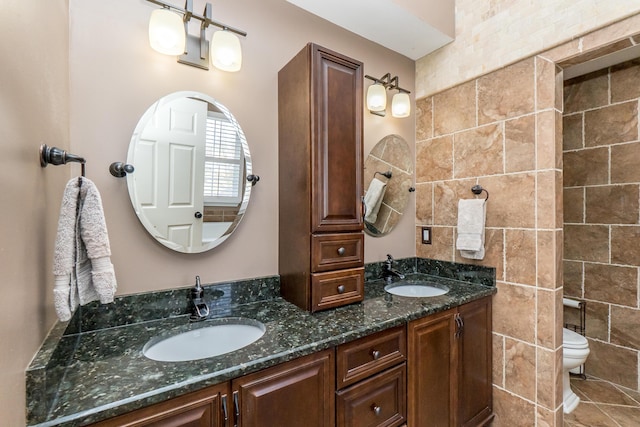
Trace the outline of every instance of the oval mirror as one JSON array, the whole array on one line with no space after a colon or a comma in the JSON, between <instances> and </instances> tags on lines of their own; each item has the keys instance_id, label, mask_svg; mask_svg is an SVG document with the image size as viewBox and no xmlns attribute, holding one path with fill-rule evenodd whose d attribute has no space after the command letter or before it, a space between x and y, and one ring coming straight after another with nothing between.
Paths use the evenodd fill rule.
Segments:
<instances>
[{"instance_id":1,"label":"oval mirror","mask_svg":"<svg viewBox=\"0 0 640 427\"><path fill-rule=\"evenodd\" d=\"M407 205L412 188L413 174L413 158L407 142L398 135L392 134L386 136L377 143L365 161L364 170L364 180L366 188L365 197L365 214L364 223L367 234L377 237L383 236L391 232L401 218Z\"/></svg>"},{"instance_id":2,"label":"oval mirror","mask_svg":"<svg viewBox=\"0 0 640 427\"><path fill-rule=\"evenodd\" d=\"M138 122L131 139L127 160L136 169L127 175L127 183L131 202L140 221L148 232L164 246L183 253L197 253L209 250L224 242L236 228L243 216L250 198L251 186L245 178L251 174L251 160L247 141L239 124L227 108L209 96L196 92L183 91L170 94L151 105Z\"/></svg>"}]
</instances>

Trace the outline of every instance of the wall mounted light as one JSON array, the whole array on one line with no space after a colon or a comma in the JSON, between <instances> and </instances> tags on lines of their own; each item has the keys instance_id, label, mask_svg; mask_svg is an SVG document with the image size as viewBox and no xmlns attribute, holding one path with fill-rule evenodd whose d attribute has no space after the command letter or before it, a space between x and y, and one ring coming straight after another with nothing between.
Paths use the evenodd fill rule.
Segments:
<instances>
[{"instance_id":1,"label":"wall mounted light","mask_svg":"<svg viewBox=\"0 0 640 427\"><path fill-rule=\"evenodd\" d=\"M178 62L206 70L209 70L209 63L219 69L232 72L240 70L242 61L241 45L237 35L246 37L247 33L216 21L212 20L212 7L210 3L206 3L203 15L193 14L193 0L186 0L184 9L172 5L161 0L146 0L163 8L153 11L149 23L149 41L152 48L160 53L178 56ZM188 23L192 18L201 21L199 36L188 34ZM206 30L211 24L222 29L214 33L211 42L206 40Z\"/></svg>"},{"instance_id":2,"label":"wall mounted light","mask_svg":"<svg viewBox=\"0 0 640 427\"><path fill-rule=\"evenodd\" d=\"M391 77L390 72L378 79L365 74L365 78L372 80L374 83L370 85L367 91L367 107L372 114L382 116L386 116L386 110L387 98L386 90L397 90L398 92L393 96L392 103L392 116L398 118L409 117L411 109L409 95L410 91L399 87L399 80L398 76Z\"/></svg>"}]
</instances>

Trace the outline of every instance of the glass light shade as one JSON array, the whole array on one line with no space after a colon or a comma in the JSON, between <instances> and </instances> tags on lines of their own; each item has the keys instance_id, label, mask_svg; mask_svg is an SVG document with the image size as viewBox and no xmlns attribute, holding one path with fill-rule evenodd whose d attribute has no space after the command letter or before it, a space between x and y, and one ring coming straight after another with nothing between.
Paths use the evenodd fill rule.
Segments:
<instances>
[{"instance_id":1,"label":"glass light shade","mask_svg":"<svg viewBox=\"0 0 640 427\"><path fill-rule=\"evenodd\" d=\"M160 53L168 55L182 55L185 51L185 46L186 40L185 29L182 16L164 8L153 10L149 23L149 42L152 48Z\"/></svg>"},{"instance_id":2,"label":"glass light shade","mask_svg":"<svg viewBox=\"0 0 640 427\"><path fill-rule=\"evenodd\" d=\"M384 111L386 108L386 88L382 84L376 83L371 85L370 85L367 91L367 108L371 111Z\"/></svg>"},{"instance_id":3,"label":"glass light shade","mask_svg":"<svg viewBox=\"0 0 640 427\"><path fill-rule=\"evenodd\" d=\"M214 32L210 45L210 52L211 64L220 70L232 72L238 71L241 69L242 61L242 53L239 38L234 34L229 31L223 30Z\"/></svg>"},{"instance_id":4,"label":"glass light shade","mask_svg":"<svg viewBox=\"0 0 640 427\"><path fill-rule=\"evenodd\" d=\"M410 99L408 94L403 92L399 92L393 96L392 103L392 116L398 118L404 118L410 116Z\"/></svg>"}]
</instances>

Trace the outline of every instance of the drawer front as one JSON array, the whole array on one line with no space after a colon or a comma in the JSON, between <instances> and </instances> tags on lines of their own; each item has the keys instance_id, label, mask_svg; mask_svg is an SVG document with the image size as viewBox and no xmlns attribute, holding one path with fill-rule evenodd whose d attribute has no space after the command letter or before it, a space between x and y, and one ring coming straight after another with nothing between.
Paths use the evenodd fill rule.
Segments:
<instances>
[{"instance_id":1,"label":"drawer front","mask_svg":"<svg viewBox=\"0 0 640 427\"><path fill-rule=\"evenodd\" d=\"M342 388L379 372L406 360L406 335L404 326L399 326L341 345L337 349L336 366L337 388Z\"/></svg>"},{"instance_id":2,"label":"drawer front","mask_svg":"<svg viewBox=\"0 0 640 427\"><path fill-rule=\"evenodd\" d=\"M311 275L311 311L318 311L336 307L360 301L362 301L364 294L364 268L359 268L355 269L343 270L338 272L320 273Z\"/></svg>"},{"instance_id":3,"label":"drawer front","mask_svg":"<svg viewBox=\"0 0 640 427\"><path fill-rule=\"evenodd\" d=\"M312 235L312 248L311 267L313 272L319 272L343 269L364 267L364 235L361 231L360 233L341 233L318 235Z\"/></svg>"},{"instance_id":4,"label":"drawer front","mask_svg":"<svg viewBox=\"0 0 640 427\"><path fill-rule=\"evenodd\" d=\"M366 427L375 426L396 427L400 426L406 422L406 364L404 363L336 393L336 415L337 427Z\"/></svg>"}]
</instances>

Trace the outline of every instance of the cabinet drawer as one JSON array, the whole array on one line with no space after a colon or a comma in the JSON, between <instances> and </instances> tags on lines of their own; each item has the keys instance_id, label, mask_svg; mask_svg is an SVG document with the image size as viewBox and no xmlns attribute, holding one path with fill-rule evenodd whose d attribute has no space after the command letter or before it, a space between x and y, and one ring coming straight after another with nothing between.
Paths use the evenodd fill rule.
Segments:
<instances>
[{"instance_id":1,"label":"cabinet drawer","mask_svg":"<svg viewBox=\"0 0 640 427\"><path fill-rule=\"evenodd\" d=\"M311 275L311 311L317 311L336 307L360 301L362 301L364 294L364 268L343 270L336 272L320 273Z\"/></svg>"},{"instance_id":2,"label":"cabinet drawer","mask_svg":"<svg viewBox=\"0 0 640 427\"><path fill-rule=\"evenodd\" d=\"M337 388L342 388L379 372L383 370L406 360L406 335L404 325L390 329L341 345L337 349Z\"/></svg>"},{"instance_id":3,"label":"cabinet drawer","mask_svg":"<svg viewBox=\"0 0 640 427\"><path fill-rule=\"evenodd\" d=\"M406 364L405 363L360 382L346 389L337 392L336 407L336 415L337 427L369 427L374 426L397 427L406 422Z\"/></svg>"},{"instance_id":4,"label":"cabinet drawer","mask_svg":"<svg viewBox=\"0 0 640 427\"><path fill-rule=\"evenodd\" d=\"M364 263L364 233L346 233L315 235L312 236L311 263L312 272L319 272L342 269L363 267Z\"/></svg>"}]
</instances>

